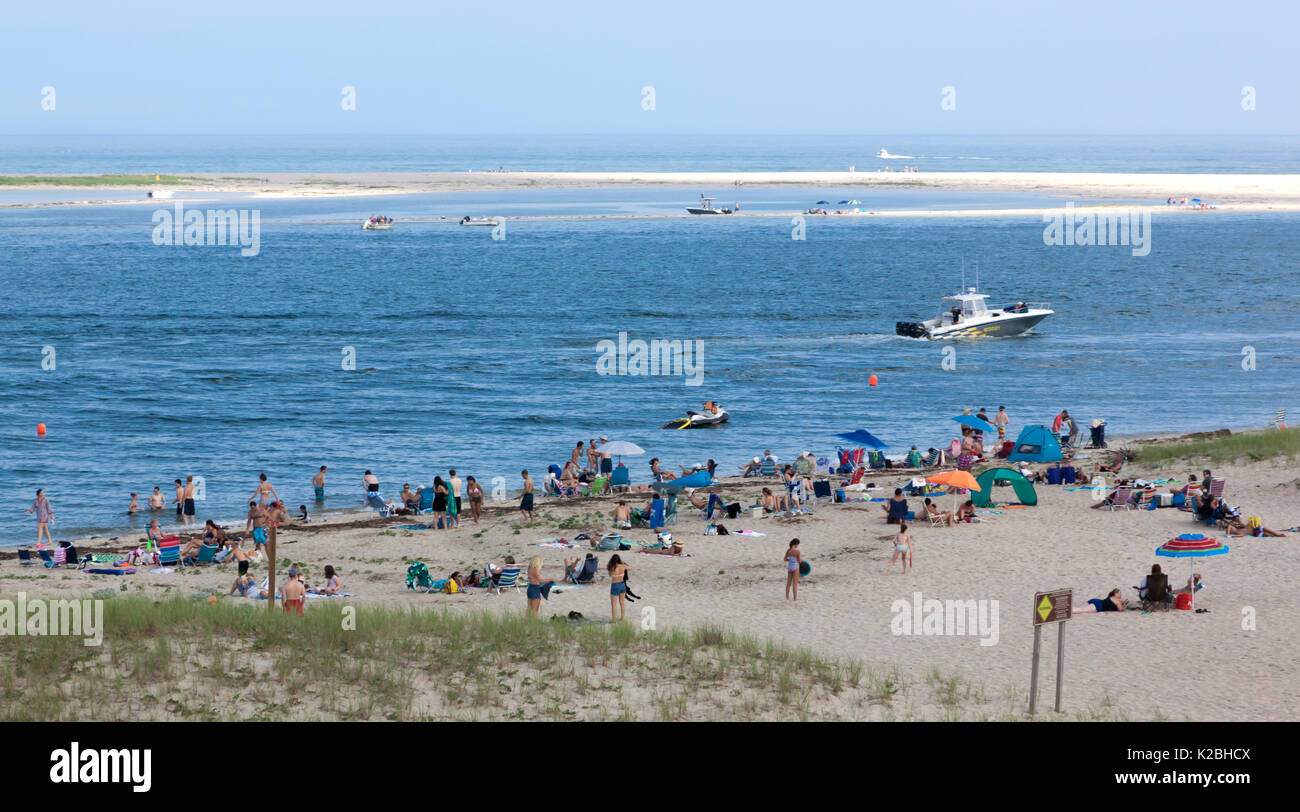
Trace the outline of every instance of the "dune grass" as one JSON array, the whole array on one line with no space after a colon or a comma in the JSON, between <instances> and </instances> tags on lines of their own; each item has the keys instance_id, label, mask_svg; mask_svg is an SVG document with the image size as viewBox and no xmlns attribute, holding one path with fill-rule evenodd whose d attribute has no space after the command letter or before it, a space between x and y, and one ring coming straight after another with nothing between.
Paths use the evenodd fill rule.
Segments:
<instances>
[{"instance_id":1,"label":"dune grass","mask_svg":"<svg viewBox=\"0 0 1300 812\"><path fill-rule=\"evenodd\" d=\"M203 182L202 178L173 175L135 174L104 174L102 175L0 175L0 186L104 187L129 186L141 186L159 184L176 184L198 182Z\"/></svg>"},{"instance_id":2,"label":"dune grass","mask_svg":"<svg viewBox=\"0 0 1300 812\"><path fill-rule=\"evenodd\" d=\"M1230 434L1226 436L1139 446L1138 462L1143 465L1165 463L1182 460L1195 462L1206 461L1218 463L1228 463L1244 459L1256 461L1278 456L1290 458L1300 454L1300 431L1266 430L1268 431Z\"/></svg>"},{"instance_id":3,"label":"dune grass","mask_svg":"<svg viewBox=\"0 0 1300 812\"><path fill-rule=\"evenodd\" d=\"M934 673L925 681L908 682L895 668L875 669L711 627L692 630L644 631L632 623L575 625L563 620L530 620L521 613L455 613L400 607L347 607L340 601L313 601L305 617L289 616L260 602L208 601L205 593L185 598L112 597L104 601L104 645L86 648L79 637L0 637L0 721L113 720L761 720L1020 719L1024 697L999 700L961 676Z\"/></svg>"}]
</instances>

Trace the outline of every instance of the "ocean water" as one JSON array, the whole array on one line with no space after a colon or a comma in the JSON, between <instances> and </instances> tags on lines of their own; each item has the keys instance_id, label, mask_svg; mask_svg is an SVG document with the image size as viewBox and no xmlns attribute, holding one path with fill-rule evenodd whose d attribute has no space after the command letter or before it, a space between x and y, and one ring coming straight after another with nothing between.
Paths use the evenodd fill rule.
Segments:
<instances>
[{"instance_id":1,"label":"ocean water","mask_svg":"<svg viewBox=\"0 0 1300 812\"><path fill-rule=\"evenodd\" d=\"M1039 218L808 218L805 241L792 240L788 217L508 220L505 240L453 223L463 214L533 215L678 213L696 191L655 188L318 200L227 201L226 206L260 208L260 253L247 258L231 246L155 246L151 204L0 210L0 347L0 544L31 540L35 525L22 514L37 487L45 487L56 509L56 538L143 528L146 520L126 518L127 497L193 474L205 480L199 518L235 519L264 471L290 506L311 505L310 477L322 463L330 467L327 508L356 507L362 471L373 468L388 494L454 469L515 490L523 467L536 473L564 460L575 442L603 435L638 443L650 453L628 460L635 481L646 481L651 456L671 467L716 459L725 473L768 447L787 460L805 449L830 456L839 432L865 427L899 453L949 440L961 409L1006 405L1015 430L1068 408L1082 425L1104 416L1111 434L1263 426L1281 406L1300 412L1300 320L1295 316L1300 217L1279 213L1156 214L1149 256L1135 257L1129 247L1046 247ZM994 301L1047 300L1057 312L1032 335L996 341L943 344L896 337L894 322L931 316L962 281L962 263ZM628 339L694 341L703 378L598 375L600 341ZM1029 195L903 193L862 202L884 208L1033 205ZM733 414L728 426L708 431L661 431L659 425L714 398ZM825 197L827 190L744 190L745 210L789 210ZM362 232L359 218L380 210L400 220L390 232ZM956 369L944 369L945 348L955 348Z\"/></svg>"},{"instance_id":2,"label":"ocean water","mask_svg":"<svg viewBox=\"0 0 1300 812\"><path fill-rule=\"evenodd\" d=\"M1300 173L1300 147L1292 136L990 136L879 134L843 135L755 135L714 133L701 135L380 135L156 135L0 136L0 173L103 173L452 171L509 169L531 171L838 171L854 165L859 172L913 165L925 171L1165 172L1170 173ZM893 158L876 158L882 148Z\"/></svg>"}]
</instances>

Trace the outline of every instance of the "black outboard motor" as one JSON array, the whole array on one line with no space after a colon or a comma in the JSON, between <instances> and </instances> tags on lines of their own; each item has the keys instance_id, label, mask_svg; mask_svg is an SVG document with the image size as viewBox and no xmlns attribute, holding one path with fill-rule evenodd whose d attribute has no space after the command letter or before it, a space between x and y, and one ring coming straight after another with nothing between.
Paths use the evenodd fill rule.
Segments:
<instances>
[{"instance_id":1,"label":"black outboard motor","mask_svg":"<svg viewBox=\"0 0 1300 812\"><path fill-rule=\"evenodd\" d=\"M896 322L896 334L906 337L919 338L924 338L929 335L923 324L911 322Z\"/></svg>"}]
</instances>

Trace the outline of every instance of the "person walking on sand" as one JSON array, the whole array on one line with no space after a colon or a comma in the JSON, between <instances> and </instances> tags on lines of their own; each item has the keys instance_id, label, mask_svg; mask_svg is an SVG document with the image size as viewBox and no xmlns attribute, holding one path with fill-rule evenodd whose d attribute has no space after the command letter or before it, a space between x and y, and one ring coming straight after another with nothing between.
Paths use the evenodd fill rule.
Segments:
<instances>
[{"instance_id":1,"label":"person walking on sand","mask_svg":"<svg viewBox=\"0 0 1300 812\"><path fill-rule=\"evenodd\" d=\"M325 492L324 490L327 470L327 466L322 465L319 470L312 478L312 484L314 488L316 501L323 501L325 497Z\"/></svg>"},{"instance_id":2,"label":"person walking on sand","mask_svg":"<svg viewBox=\"0 0 1300 812\"><path fill-rule=\"evenodd\" d=\"M195 507L196 488L192 475L187 475L185 485L183 491L183 514L184 524L187 528L193 526L195 521Z\"/></svg>"},{"instance_id":3,"label":"person walking on sand","mask_svg":"<svg viewBox=\"0 0 1300 812\"><path fill-rule=\"evenodd\" d=\"M611 580L610 594L611 598L611 621L626 620L626 597L627 587L625 580L630 567L623 562L618 554L613 554L607 565L607 571Z\"/></svg>"},{"instance_id":4,"label":"person walking on sand","mask_svg":"<svg viewBox=\"0 0 1300 812\"><path fill-rule=\"evenodd\" d=\"M542 599L548 599L551 588L555 585L554 581L542 581L541 577L542 557L536 556L529 561L527 578L528 582L527 591L527 613L534 617L539 617L540 604Z\"/></svg>"},{"instance_id":5,"label":"person walking on sand","mask_svg":"<svg viewBox=\"0 0 1300 812\"><path fill-rule=\"evenodd\" d=\"M276 502L279 498L274 488L269 482L265 473L259 474L259 482L253 494L249 499L255 499L261 504L265 506Z\"/></svg>"},{"instance_id":6,"label":"person walking on sand","mask_svg":"<svg viewBox=\"0 0 1300 812\"><path fill-rule=\"evenodd\" d=\"M255 501L250 501L246 525L246 532L251 532L254 542L254 551L263 550L267 540L268 513Z\"/></svg>"},{"instance_id":7,"label":"person walking on sand","mask_svg":"<svg viewBox=\"0 0 1300 812\"><path fill-rule=\"evenodd\" d=\"M53 544L47 525L55 519L50 502L44 494L43 489L36 489L34 501L25 514L35 513L37 524L38 536L36 544L38 550L42 548L42 535L47 543Z\"/></svg>"},{"instance_id":8,"label":"person walking on sand","mask_svg":"<svg viewBox=\"0 0 1300 812\"><path fill-rule=\"evenodd\" d=\"M473 476L468 476L466 484L466 492L469 498L472 519L476 525L479 523L484 495L481 487Z\"/></svg>"},{"instance_id":9,"label":"person walking on sand","mask_svg":"<svg viewBox=\"0 0 1300 812\"><path fill-rule=\"evenodd\" d=\"M520 473L524 480L524 486L519 508L523 515L525 522L530 524L532 522L534 502L534 483L526 469Z\"/></svg>"},{"instance_id":10,"label":"person walking on sand","mask_svg":"<svg viewBox=\"0 0 1300 812\"><path fill-rule=\"evenodd\" d=\"M885 574L889 574L895 562L901 559L902 563L901 574L905 574L910 565L911 549L911 540L907 524L904 522L900 524L899 531L893 538L894 552Z\"/></svg>"},{"instance_id":11,"label":"person walking on sand","mask_svg":"<svg viewBox=\"0 0 1300 812\"><path fill-rule=\"evenodd\" d=\"M797 588L800 566L802 562L800 548L800 540L796 537L790 543L784 557L787 575L785 591L785 599L797 601Z\"/></svg>"}]
</instances>

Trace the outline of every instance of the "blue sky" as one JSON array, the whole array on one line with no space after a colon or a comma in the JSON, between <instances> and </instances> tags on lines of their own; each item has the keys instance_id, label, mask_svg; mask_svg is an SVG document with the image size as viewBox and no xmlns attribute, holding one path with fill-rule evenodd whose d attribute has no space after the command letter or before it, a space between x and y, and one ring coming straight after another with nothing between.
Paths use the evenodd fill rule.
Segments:
<instances>
[{"instance_id":1,"label":"blue sky","mask_svg":"<svg viewBox=\"0 0 1300 812\"><path fill-rule=\"evenodd\" d=\"M999 2L653 2L404 2L397 0L190 3L8 3L0 19L0 133L727 133L1300 133L1299 5L1280 2ZM1256 88L1257 110L1242 110L1242 87ZM356 88L356 110L340 106L342 87ZM941 91L955 87L956 110L941 110ZM42 87L54 87L55 110L41 109ZM655 110L641 109L644 86L655 88Z\"/></svg>"}]
</instances>

